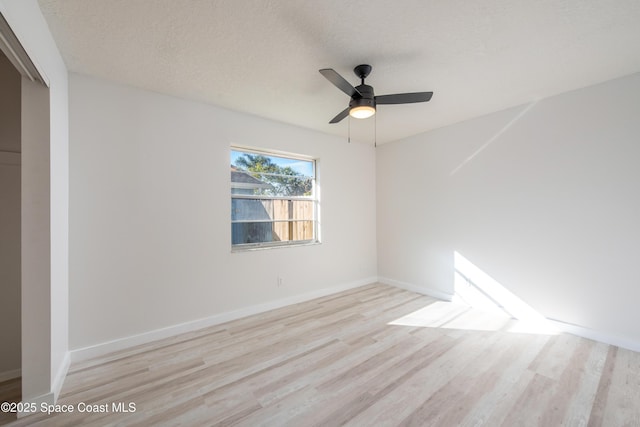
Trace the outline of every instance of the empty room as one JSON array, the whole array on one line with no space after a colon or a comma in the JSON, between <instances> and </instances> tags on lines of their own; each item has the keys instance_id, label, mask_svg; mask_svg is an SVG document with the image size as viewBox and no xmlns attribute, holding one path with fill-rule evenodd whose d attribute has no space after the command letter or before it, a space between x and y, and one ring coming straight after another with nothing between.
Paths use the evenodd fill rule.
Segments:
<instances>
[{"instance_id":1,"label":"empty room","mask_svg":"<svg viewBox=\"0 0 640 427\"><path fill-rule=\"evenodd\" d=\"M135 0L0 0L0 350L0 424L20 426L562 426L640 426L640 281L635 273L640 257L640 1L449 1Z\"/></svg>"}]
</instances>

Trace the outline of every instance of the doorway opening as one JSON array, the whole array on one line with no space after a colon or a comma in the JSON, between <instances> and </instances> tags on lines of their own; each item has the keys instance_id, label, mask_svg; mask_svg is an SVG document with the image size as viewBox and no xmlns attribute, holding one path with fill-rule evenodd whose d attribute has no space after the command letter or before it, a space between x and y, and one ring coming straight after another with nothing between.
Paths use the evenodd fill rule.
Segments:
<instances>
[{"instance_id":1,"label":"doorway opening","mask_svg":"<svg viewBox=\"0 0 640 427\"><path fill-rule=\"evenodd\" d=\"M15 68L4 53L0 51L0 127L0 237L0 301L0 351L0 401L20 402L22 397L21 364L22 349L21 298L21 144L21 75ZM15 418L15 414L7 413L0 413L0 424Z\"/></svg>"}]
</instances>

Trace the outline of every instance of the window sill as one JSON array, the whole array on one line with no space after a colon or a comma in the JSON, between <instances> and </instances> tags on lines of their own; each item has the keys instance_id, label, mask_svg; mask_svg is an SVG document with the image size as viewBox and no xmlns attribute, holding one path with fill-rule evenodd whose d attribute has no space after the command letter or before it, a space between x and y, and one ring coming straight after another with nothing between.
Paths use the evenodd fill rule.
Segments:
<instances>
[{"instance_id":1,"label":"window sill","mask_svg":"<svg viewBox=\"0 0 640 427\"><path fill-rule=\"evenodd\" d=\"M257 246L235 247L231 247L231 253L235 253L250 252L267 250L288 248L310 246L314 246L322 244L319 240L314 242L294 243L289 244L285 244L264 246Z\"/></svg>"}]
</instances>

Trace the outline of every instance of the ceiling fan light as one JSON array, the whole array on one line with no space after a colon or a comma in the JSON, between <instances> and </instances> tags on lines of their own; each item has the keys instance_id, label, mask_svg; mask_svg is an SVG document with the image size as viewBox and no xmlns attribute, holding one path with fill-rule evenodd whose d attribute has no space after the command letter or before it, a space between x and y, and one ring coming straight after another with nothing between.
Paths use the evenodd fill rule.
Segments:
<instances>
[{"instance_id":1,"label":"ceiling fan light","mask_svg":"<svg viewBox=\"0 0 640 427\"><path fill-rule=\"evenodd\" d=\"M366 105L362 105L360 106L356 106L350 109L349 114L352 117L359 119L365 119L370 117L374 115L376 111L374 107Z\"/></svg>"}]
</instances>

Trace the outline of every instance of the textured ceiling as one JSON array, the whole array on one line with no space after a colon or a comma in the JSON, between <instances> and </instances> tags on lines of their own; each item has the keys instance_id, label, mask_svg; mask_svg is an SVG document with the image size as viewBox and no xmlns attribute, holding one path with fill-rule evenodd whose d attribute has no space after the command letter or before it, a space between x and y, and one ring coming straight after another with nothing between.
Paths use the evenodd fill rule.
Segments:
<instances>
[{"instance_id":1,"label":"textured ceiling","mask_svg":"<svg viewBox=\"0 0 640 427\"><path fill-rule=\"evenodd\" d=\"M640 0L489 0L479 1L457 0L350 1L338 0L309 1L287 0L39 0L41 8L69 70L227 108L346 137L349 120L330 126L328 121L348 105L348 97L333 86L318 73L319 68L333 68L354 84L358 82L351 69L362 62L374 66L367 82L380 94L434 90L432 102L421 104L379 106L375 119L351 120L351 133L354 140L372 141L375 133L380 144L527 102L640 71Z\"/></svg>"}]
</instances>

